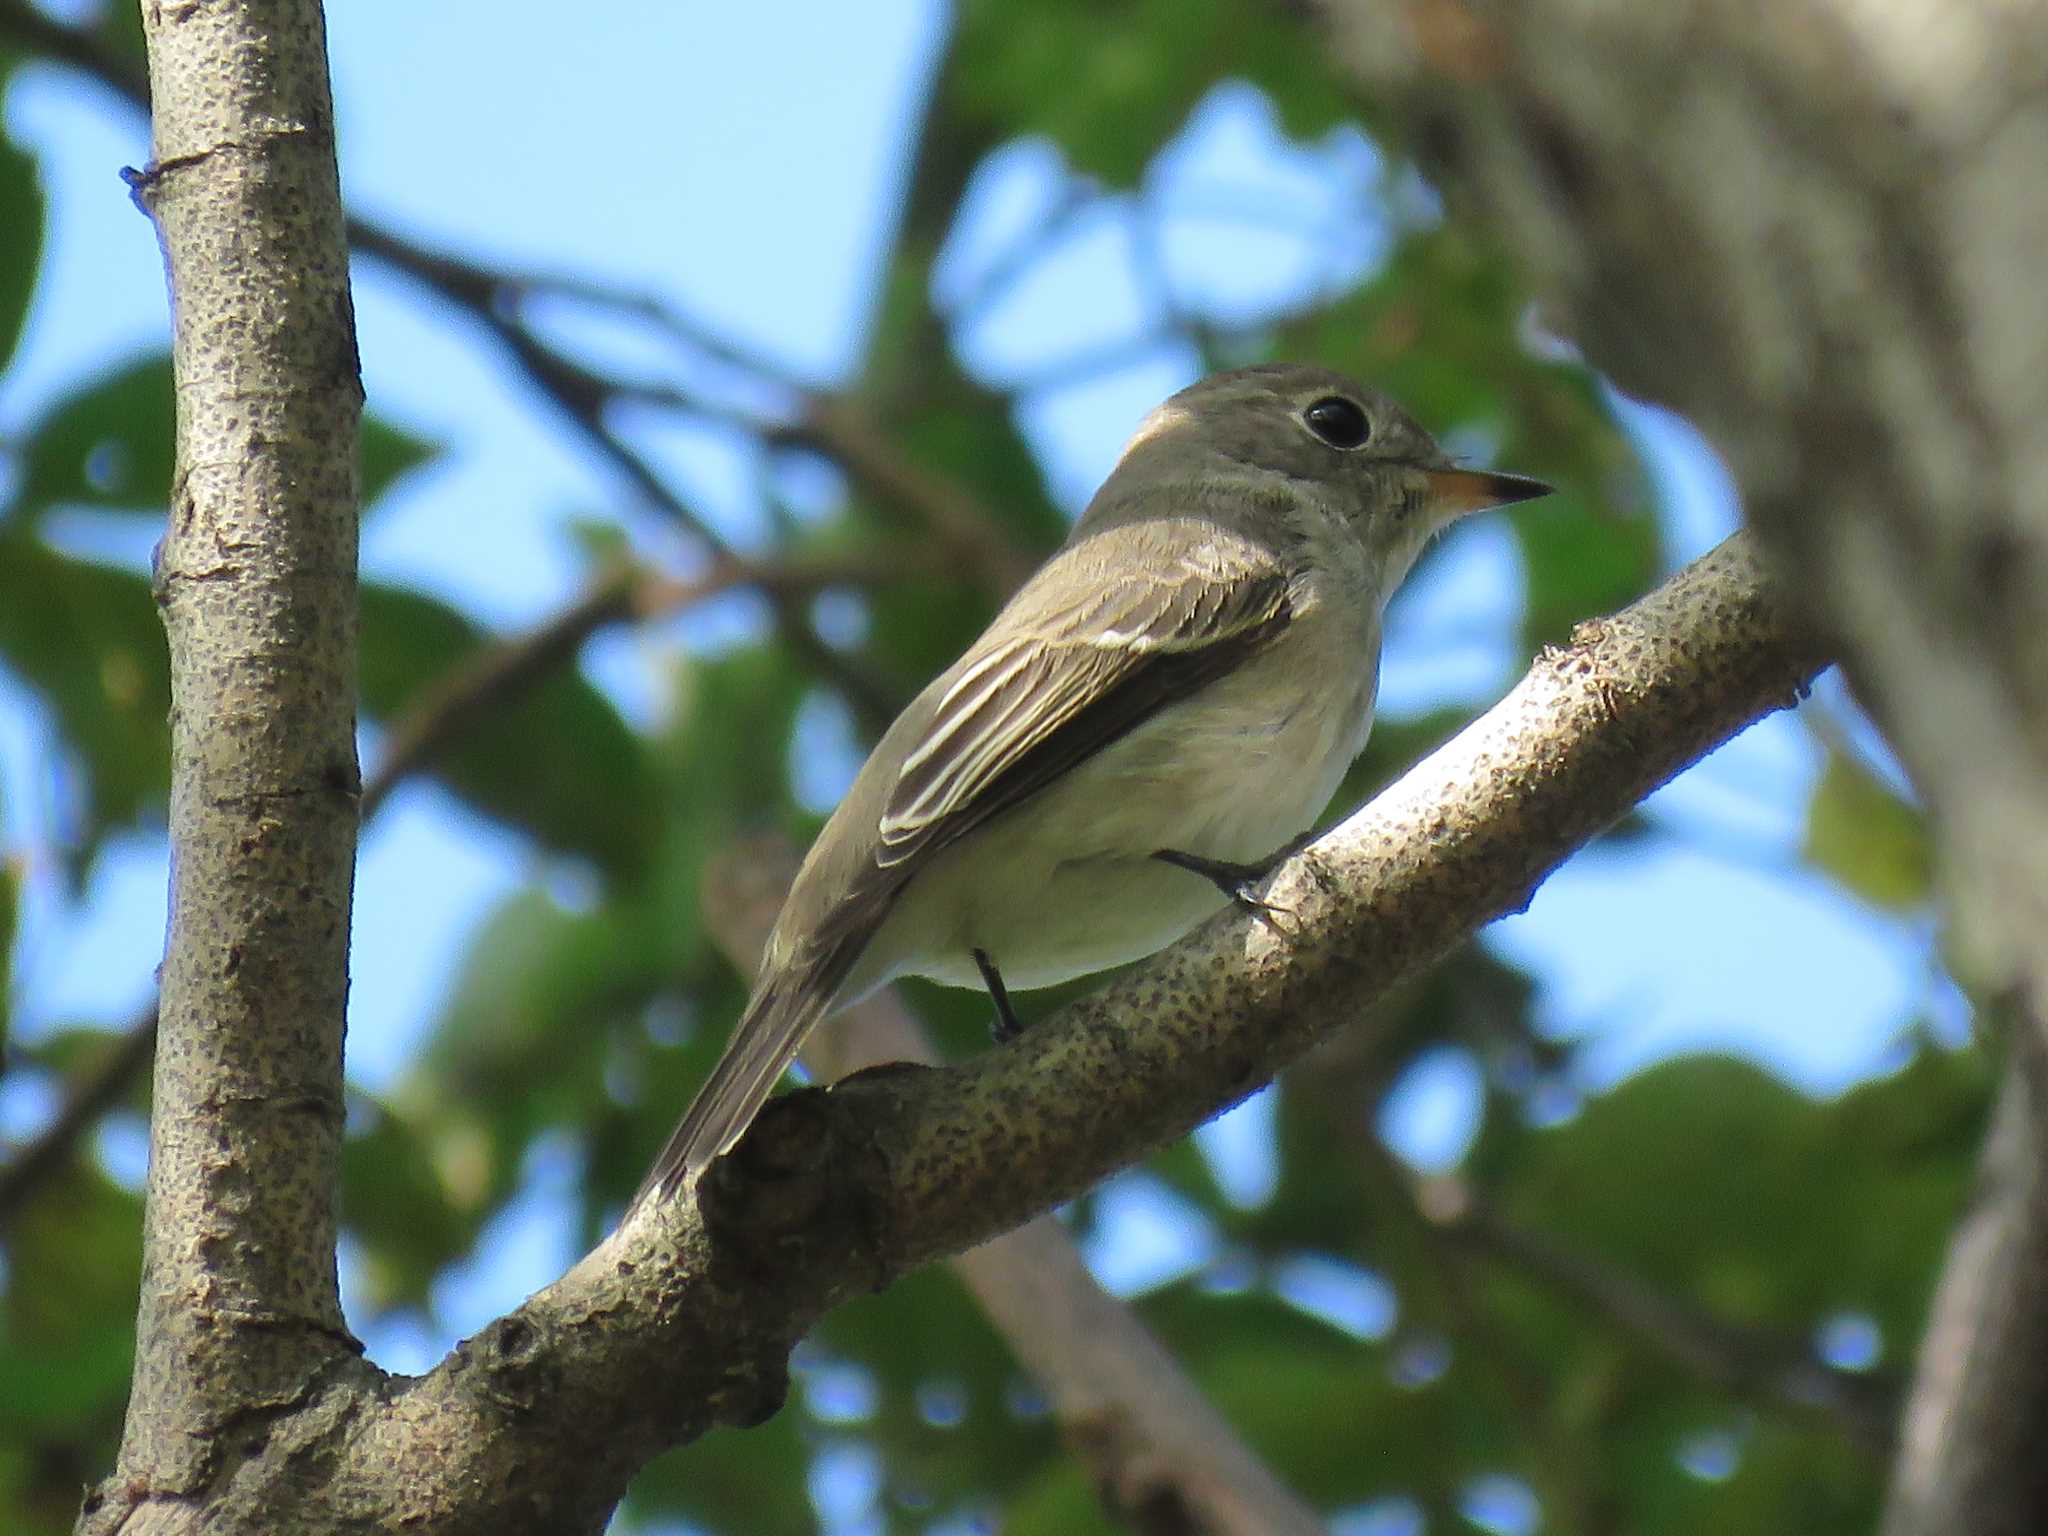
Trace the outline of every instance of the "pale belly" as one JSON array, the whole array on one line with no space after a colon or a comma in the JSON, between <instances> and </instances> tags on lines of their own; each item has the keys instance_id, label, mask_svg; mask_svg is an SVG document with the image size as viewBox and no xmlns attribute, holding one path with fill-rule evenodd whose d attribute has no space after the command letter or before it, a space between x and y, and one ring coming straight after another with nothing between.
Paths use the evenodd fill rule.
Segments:
<instances>
[{"instance_id":1,"label":"pale belly","mask_svg":"<svg viewBox=\"0 0 2048 1536\"><path fill-rule=\"evenodd\" d=\"M989 953L1009 986L1022 989L1051 985L1140 958L1170 944L1227 901L1209 880L1151 857L1162 848L1240 864L1265 859L1306 830L1327 805L1369 729L1374 680L1371 653L1357 657L1355 678L1285 678L1262 658L1224 680L1204 699L1175 707L1106 749L1068 776L949 849L907 886L846 990L854 995L899 974L916 974L968 988L982 984L972 951Z\"/></svg>"}]
</instances>

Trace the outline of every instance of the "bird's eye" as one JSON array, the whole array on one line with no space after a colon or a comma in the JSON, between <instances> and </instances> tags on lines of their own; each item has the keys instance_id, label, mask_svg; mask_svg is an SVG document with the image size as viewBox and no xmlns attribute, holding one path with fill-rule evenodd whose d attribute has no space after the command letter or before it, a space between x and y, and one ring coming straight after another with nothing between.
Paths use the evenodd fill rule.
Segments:
<instances>
[{"instance_id":1,"label":"bird's eye","mask_svg":"<svg viewBox=\"0 0 2048 1536\"><path fill-rule=\"evenodd\" d=\"M1352 449L1362 446L1370 436L1370 425L1362 408L1350 398L1333 395L1314 400L1303 412L1303 421L1315 435L1330 446L1341 449Z\"/></svg>"}]
</instances>

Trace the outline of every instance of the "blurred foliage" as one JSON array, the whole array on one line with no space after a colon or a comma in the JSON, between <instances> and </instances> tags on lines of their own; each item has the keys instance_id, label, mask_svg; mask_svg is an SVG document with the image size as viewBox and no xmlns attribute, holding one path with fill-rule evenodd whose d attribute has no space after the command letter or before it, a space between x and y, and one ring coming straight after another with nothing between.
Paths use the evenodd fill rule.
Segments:
<instances>
[{"instance_id":1,"label":"blurred foliage","mask_svg":"<svg viewBox=\"0 0 2048 1536\"><path fill-rule=\"evenodd\" d=\"M607 878L628 882L640 872L660 818L655 781L644 750L607 698L575 670L557 668L540 684L475 716L456 746L437 761L434 772L472 807L529 834L545 849L589 859ZM360 592L360 669L363 713L379 723L397 720L434 684L485 652L493 639L463 615L435 598L366 581Z\"/></svg>"},{"instance_id":2,"label":"blurred foliage","mask_svg":"<svg viewBox=\"0 0 2048 1536\"><path fill-rule=\"evenodd\" d=\"M1531 979L1474 945L1291 1080L1279 1098L1271 1194L1233 1204L1192 1144L1169 1149L1136 1177L1182 1205L1214 1242L1214 1261L1136 1304L1255 1449L1310 1500L1331 1511L1405 1499L1438 1531L1472 1527L1459 1511L1475 1478L1518 1478L1558 1530L1826 1534L1868 1529L1884 1468L1824 1413L1711 1383L1527 1255L1554 1250L1811 1365L1830 1320L1861 1319L1877 1339L1870 1390L1905 1364L1986 1108L1982 1061L1911 1042L1892 1076L1818 1103L1733 1060L1680 1058L1560 1110L1570 1050L1537 1033ZM431 1315L437 1285L520 1190L536 1158L574 1153L583 1237L603 1230L713 1055L745 989L705 936L697 894L706 863L741 831L771 824L806 839L817 823L790 789L799 720L831 693L803 650L773 634L711 654L677 653L657 726L638 730L575 668L493 703L428 770L460 801L532 845L536 877L481 923L408 1071L387 1093L351 1092L344 1206L363 1315ZM1051 547L1064 527L1018 424L1018 400L963 371L952 316L934 309L932 267L977 165L1027 135L1055 143L1087 197L1141 196L1156 155L1219 81L1250 80L1293 136L1310 143L1360 114L1316 47L1275 11L1215 0L964 0L932 98L856 401L895 453L972 494L1027 556ZM1208 357L1307 356L1375 379L1459 444L1563 487L1510 519L1524 561L1520 645L1526 653L1647 588L1665 560L1645 475L1587 370L1530 340L1526 298L1502 253L1431 217L1401 216L1388 257L1348 294L1253 325L1193 324L1181 339ZM712 1530L775 1534L816 1528L806 1477L822 1454L869 1454L879 1468L878 1529L907 1532L978 1514L1021 1536L1109 1530L1096 1496L1000 1339L943 1269L835 1313L800 1350L793 1404L763 1429L720 1432L651 1466L633 1489L627 1521L686 1519ZM66 518L157 518L173 471L168 363L146 356L82 381L7 445L0 522L0 666L39 697L64 758L60 864L77 880L110 834L163 819L169 680L147 574L66 543ZM6 1230L0 1318L0 1504L22 1534L68 1528L78 1488L108 1466L123 1404L138 1267L138 1198L84 1154L37 1190ZM1432 1216L1372 1135L1376 1110L1408 1064L1447 1049L1476 1064L1487 1085L1481 1137L1455 1178L1487 1210L1492 1235ZM1810 864L1871 903L1914 910L1928 901L1928 856L1917 810L1839 752L1812 798ZM363 711L394 726L503 638L439 598L374 584L362 592ZM850 658L905 693L947 661L990 615L992 594L964 578L867 592ZM32 163L0 141L0 361L20 336L38 271L45 217ZM48 1098L91 1072L119 1020L49 1033L7 1059L8 1084ZM904 538L905 510L856 483L824 523L784 518L784 540L811 553ZM1382 724L1345 793L1360 796L1463 724L1451 710ZM977 996L917 986L905 991L950 1050L981 1048L987 1007ZM363 444L365 507L435 448L376 421ZM0 962L10 952L22 867L0 862ZM133 7L115 7L100 35L133 63ZM1104 1207L1092 1196L1071 1213L1086 1238ZM1344 1303L1391 1296L1391 1317ZM20 54L0 30L0 79Z\"/></svg>"},{"instance_id":3,"label":"blurred foliage","mask_svg":"<svg viewBox=\"0 0 2048 1536\"><path fill-rule=\"evenodd\" d=\"M44 209L34 163L28 155L0 137L0 207L9 211L9 218L0 227L0 367L4 367L13 354L24 328L40 262Z\"/></svg>"},{"instance_id":4,"label":"blurred foliage","mask_svg":"<svg viewBox=\"0 0 2048 1536\"><path fill-rule=\"evenodd\" d=\"M1027 6L971 0L959 8L953 84L957 96L1009 136L1039 134L1058 143L1077 171L1123 187L1139 181L1157 148L1174 134L1203 95L1221 78L1247 79L1262 89L1292 136L1309 139L1347 120L1345 93L1331 72L1306 67L1301 36L1258 9L1228 0L1124 0L1107 13L1098 0L1042 0Z\"/></svg>"},{"instance_id":5,"label":"blurred foliage","mask_svg":"<svg viewBox=\"0 0 2048 1536\"><path fill-rule=\"evenodd\" d=\"M1923 909L1931 898L1933 883L1933 848L1921 811L1844 750L1833 751L1810 804L1805 853L1808 860L1865 900L1882 907L1906 910Z\"/></svg>"}]
</instances>

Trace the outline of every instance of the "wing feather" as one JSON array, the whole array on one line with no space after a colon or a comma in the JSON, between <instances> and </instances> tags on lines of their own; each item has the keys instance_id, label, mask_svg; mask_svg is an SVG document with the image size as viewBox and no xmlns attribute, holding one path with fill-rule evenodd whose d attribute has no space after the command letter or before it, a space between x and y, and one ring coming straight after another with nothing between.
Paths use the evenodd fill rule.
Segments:
<instances>
[{"instance_id":1,"label":"wing feather","mask_svg":"<svg viewBox=\"0 0 2048 1536\"><path fill-rule=\"evenodd\" d=\"M1091 589L1077 601L1037 616L1028 628L991 635L984 652L963 657L917 743L908 754L882 813L876 863L882 869L897 867L1011 804L1168 705L1233 668L1282 628L1288 617L1288 580L1275 564L1219 571L1210 564L1184 561L1161 573Z\"/></svg>"}]
</instances>

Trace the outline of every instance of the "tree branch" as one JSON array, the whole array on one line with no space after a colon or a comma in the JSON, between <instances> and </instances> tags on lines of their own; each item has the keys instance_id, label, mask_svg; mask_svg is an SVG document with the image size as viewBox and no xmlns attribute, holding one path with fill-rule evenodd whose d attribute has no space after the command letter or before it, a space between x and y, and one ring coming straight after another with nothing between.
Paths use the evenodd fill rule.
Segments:
<instances>
[{"instance_id":1,"label":"tree branch","mask_svg":"<svg viewBox=\"0 0 2048 1536\"><path fill-rule=\"evenodd\" d=\"M466 313L504 346L527 379L579 434L655 508L692 533L719 566L740 561L739 553L669 486L652 464L613 427L605 415L620 387L552 347L507 311L517 292L494 273L455 257L426 251L355 219L349 227L355 244L426 287ZM891 685L856 658L833 648L817 635L804 612L771 591L771 607L783 639L809 665L841 691L859 716L879 731L901 702Z\"/></svg>"},{"instance_id":2,"label":"tree branch","mask_svg":"<svg viewBox=\"0 0 2048 1536\"><path fill-rule=\"evenodd\" d=\"M946 1253L964 1251L1048 1209L1206 1118L1357 1017L1361 1005L1446 953L1483 921L1522 906L1547 872L1666 779L1761 714L1794 701L1821 658L1771 587L1747 539L1736 538L1616 618L1583 626L1571 647L1547 653L1502 704L1277 873L1262 893L1278 917L1226 913L1138 970L1037 1025L1019 1041L947 1069L884 1072L779 1099L689 1200L646 1209L531 1301L464 1344L426 1377L396 1382L362 1361L337 1369L296 1413L283 1414L214 1514L220 1530L262 1530L284 1510L297 1531L427 1526L443 1533L600 1529L634 1471L657 1452L717 1425L755 1423L781 1403L789 1348L828 1308Z\"/></svg>"},{"instance_id":3,"label":"tree branch","mask_svg":"<svg viewBox=\"0 0 2048 1536\"><path fill-rule=\"evenodd\" d=\"M334 1362L354 1359L335 1284L336 1188L342 1116L342 1042L358 782L355 752L355 446L361 403L321 12L313 0L144 8L155 110L152 164L131 183L160 233L172 296L179 453L155 583L168 634L172 680L171 913L162 978L136 1369L116 1478L132 1502L188 1505L208 1495L260 1438L266 1418L305 1398Z\"/></svg>"}]
</instances>

